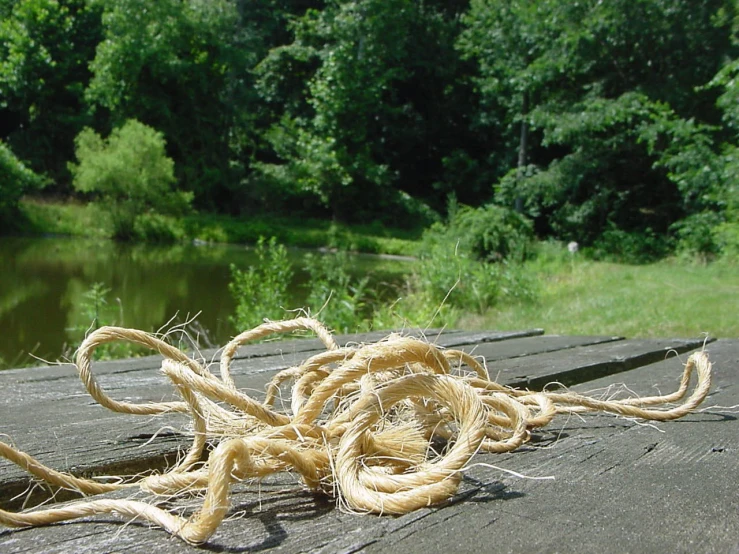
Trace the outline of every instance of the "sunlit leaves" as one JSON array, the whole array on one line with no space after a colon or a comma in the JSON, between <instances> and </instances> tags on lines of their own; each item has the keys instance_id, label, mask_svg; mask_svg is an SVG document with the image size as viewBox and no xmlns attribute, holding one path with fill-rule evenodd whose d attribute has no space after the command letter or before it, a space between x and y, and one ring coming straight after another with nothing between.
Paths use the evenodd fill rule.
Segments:
<instances>
[{"instance_id":1,"label":"sunlit leaves","mask_svg":"<svg viewBox=\"0 0 739 554\"><path fill-rule=\"evenodd\" d=\"M13 226L13 219L17 214L18 202L22 194L41 188L46 182L22 163L14 154L7 145L0 141L0 229L7 229Z\"/></svg>"},{"instance_id":2,"label":"sunlit leaves","mask_svg":"<svg viewBox=\"0 0 739 554\"><path fill-rule=\"evenodd\" d=\"M191 194L174 191L174 162L165 154L165 142L161 133L135 120L128 120L123 126L114 129L108 138L104 139L90 128L84 129L75 140L76 154L79 164L69 166L74 176L74 186L78 191L95 195L101 202L101 206L113 216L116 236L120 238L130 238L134 230L134 224L137 218L149 212L180 215L188 209L192 198Z\"/></svg>"},{"instance_id":3,"label":"sunlit leaves","mask_svg":"<svg viewBox=\"0 0 739 554\"><path fill-rule=\"evenodd\" d=\"M114 123L135 117L161 130L167 138L170 152L178 161L178 177L183 187L194 192L200 206L211 207L227 195L233 183L230 173L230 161L234 150L241 147L230 139L241 132L234 128L241 120L240 112L248 95L246 77L249 67L255 62L234 3L228 0L198 1L165 0L154 2L143 0L96 1L103 11L104 39L98 46L95 58L91 66L94 76L86 93L89 103L110 110Z\"/></svg>"},{"instance_id":4,"label":"sunlit leaves","mask_svg":"<svg viewBox=\"0 0 739 554\"><path fill-rule=\"evenodd\" d=\"M29 161L34 170L47 173L56 180L66 178L65 165L72 153L72 138L87 121L82 94L89 78L87 65L92 57L98 37L99 25L97 13L86 5L85 0L20 0L14 3L7 16L0 19L0 110L6 110L0 115L4 120L3 131L8 133L5 137L18 155Z\"/></svg>"}]
</instances>

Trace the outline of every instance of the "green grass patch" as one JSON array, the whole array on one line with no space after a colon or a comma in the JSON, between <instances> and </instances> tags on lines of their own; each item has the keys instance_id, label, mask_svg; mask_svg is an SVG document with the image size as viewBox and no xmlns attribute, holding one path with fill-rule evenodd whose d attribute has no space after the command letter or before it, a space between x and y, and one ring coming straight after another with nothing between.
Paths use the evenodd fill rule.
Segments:
<instances>
[{"instance_id":1,"label":"green grass patch","mask_svg":"<svg viewBox=\"0 0 739 554\"><path fill-rule=\"evenodd\" d=\"M541 327L548 333L568 335L620 335L628 337L697 337L707 334L714 337L739 337L739 319L736 308L739 295L739 268L733 263L702 264L671 260L645 265L632 265L590 261L570 254L561 246L558 253L553 252L553 245L548 245L537 260L527 264L538 282L539 292L534 302L500 305L481 316L463 317L458 325L467 328L510 329Z\"/></svg>"},{"instance_id":2,"label":"green grass patch","mask_svg":"<svg viewBox=\"0 0 739 554\"><path fill-rule=\"evenodd\" d=\"M20 230L26 234L80 236L98 238L109 238L112 233L112 223L108 215L95 208L93 205L74 202L57 202L34 198L24 198L20 203L21 219Z\"/></svg>"}]
</instances>

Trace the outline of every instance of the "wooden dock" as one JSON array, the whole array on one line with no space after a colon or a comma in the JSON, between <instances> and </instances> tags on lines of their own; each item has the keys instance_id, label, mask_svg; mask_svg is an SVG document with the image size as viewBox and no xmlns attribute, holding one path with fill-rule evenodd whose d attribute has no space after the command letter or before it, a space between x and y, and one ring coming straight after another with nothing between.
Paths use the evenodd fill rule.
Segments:
<instances>
[{"instance_id":1,"label":"wooden dock","mask_svg":"<svg viewBox=\"0 0 739 554\"><path fill-rule=\"evenodd\" d=\"M498 552L739 552L739 339L709 340L705 346L714 367L712 392L699 411L677 421L653 424L605 415L559 418L517 451L504 455L478 454L458 493L450 502L397 517L352 514L341 511L332 499L305 491L294 476L283 474L256 484L234 487L231 516L199 550L143 522L127 522L114 516L101 516L40 528L13 530L0 528L0 553L47 553L124 552L164 554L190 552L401 552L405 553ZM190 443L181 430L189 420L182 413L149 418L111 413L94 402L81 385L73 365L0 371L0 431L8 441L51 467L78 475L129 474L169 465ZM617 337L553 336L530 330L519 332L427 332L427 339L442 346L463 349L485 358L491 376L501 383L535 389L556 381L582 393L621 383L640 396L674 391L690 351L704 348L704 339L625 340ZM175 399L172 387L159 372L160 357L151 357L95 364L93 370L110 396L134 402ZM243 346L232 368L237 385L259 395L273 374L321 350L319 341L308 339ZM16 510L44 500L43 487L30 487L26 473L0 459L0 506ZM378 340L384 333L338 337L340 343ZM535 477L554 476L553 480L519 479L492 466ZM66 493L55 496L57 502L72 498ZM128 491L109 494L113 497L131 496ZM207 359L218 356L216 351L203 353Z\"/></svg>"}]
</instances>

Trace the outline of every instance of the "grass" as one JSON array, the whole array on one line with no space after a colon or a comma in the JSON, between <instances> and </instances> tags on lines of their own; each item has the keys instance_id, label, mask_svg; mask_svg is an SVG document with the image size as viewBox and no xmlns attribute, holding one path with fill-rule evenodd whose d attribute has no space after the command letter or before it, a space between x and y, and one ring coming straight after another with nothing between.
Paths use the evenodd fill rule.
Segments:
<instances>
[{"instance_id":1,"label":"grass","mask_svg":"<svg viewBox=\"0 0 739 554\"><path fill-rule=\"evenodd\" d=\"M21 224L22 230L33 234L48 235L64 235L103 238L111 237L112 225L107 215L91 205L75 202L62 202L31 198L25 198L20 203L21 215L24 220Z\"/></svg>"},{"instance_id":2,"label":"grass","mask_svg":"<svg viewBox=\"0 0 739 554\"><path fill-rule=\"evenodd\" d=\"M248 244L255 244L261 236L267 238L275 236L278 241L288 246L311 248L328 247L366 253L409 256L416 256L421 229L411 231L386 228L380 225L346 225L323 220L303 218L298 219L269 216L234 217L197 213L179 219L169 218L170 224L176 227L171 234L187 241L198 240L206 242ZM24 220L21 224L21 230L29 234L44 235L63 235L105 238L111 238L113 230L112 224L106 213L92 205L74 202L64 202L33 198L25 198L21 203L21 212Z\"/></svg>"},{"instance_id":3,"label":"grass","mask_svg":"<svg viewBox=\"0 0 739 554\"><path fill-rule=\"evenodd\" d=\"M553 253L550 245L538 260L529 264L529 269L535 273L539 289L537 300L530 303L507 304L488 311L482 316L462 318L459 323L461 328L517 329L541 327L548 333L567 335L618 335L633 338L664 337L739 337L739 301L739 267L734 263L699 264L673 259L646 265L631 265L591 261L571 256L562 249L560 254Z\"/></svg>"}]
</instances>

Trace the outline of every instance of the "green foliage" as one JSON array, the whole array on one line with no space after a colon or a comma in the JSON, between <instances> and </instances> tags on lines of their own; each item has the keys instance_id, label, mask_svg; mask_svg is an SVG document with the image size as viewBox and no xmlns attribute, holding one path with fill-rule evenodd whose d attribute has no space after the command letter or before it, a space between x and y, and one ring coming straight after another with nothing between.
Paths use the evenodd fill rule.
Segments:
<instances>
[{"instance_id":1,"label":"green foliage","mask_svg":"<svg viewBox=\"0 0 739 554\"><path fill-rule=\"evenodd\" d=\"M468 206L452 207L447 224L437 223L428 230L423 239L428 243L454 244L458 250L473 259L489 262L508 260L514 262L521 262L530 255L534 237L532 222L510 209L491 204L478 208L473 208Z\"/></svg>"},{"instance_id":2,"label":"green foliage","mask_svg":"<svg viewBox=\"0 0 739 554\"><path fill-rule=\"evenodd\" d=\"M397 299L393 302L385 302L374 306L372 322L373 328L394 328L405 326L437 327L456 326L461 320L486 313L493 307L513 302L526 304L534 301L538 295L536 281L519 264L487 263L471 258L469 254L461 251L452 243L440 242L425 250L416 269L397 293Z\"/></svg>"},{"instance_id":3,"label":"green foliage","mask_svg":"<svg viewBox=\"0 0 739 554\"><path fill-rule=\"evenodd\" d=\"M717 105L722 111L723 120L730 130L735 134L739 133L739 83L737 83L737 77L739 77L739 59L734 59L723 66L719 72L718 71L709 84L709 86L718 89L721 93L717 100Z\"/></svg>"},{"instance_id":4,"label":"green foliage","mask_svg":"<svg viewBox=\"0 0 739 554\"><path fill-rule=\"evenodd\" d=\"M422 263L417 275L417 287L425 297L430 306L439 307L444 303L456 308L480 313L495 303L500 291L497 279L497 271L494 266L471 259L455 250L453 243L437 247L422 258Z\"/></svg>"},{"instance_id":5,"label":"green foliage","mask_svg":"<svg viewBox=\"0 0 739 554\"><path fill-rule=\"evenodd\" d=\"M309 291L306 302L311 314L317 317L336 332L348 333L362 331L367 313L366 307L368 278L355 279L349 272L349 261L345 252L340 251L335 254L317 255L310 254L305 257L305 268L308 273L309 279L305 286Z\"/></svg>"},{"instance_id":6,"label":"green foliage","mask_svg":"<svg viewBox=\"0 0 739 554\"><path fill-rule=\"evenodd\" d=\"M615 261L623 263L640 264L654 261L662 258L669 254L673 246L670 236L656 233L648 228L644 230L628 232L613 226L603 231L600 235L585 252L595 259Z\"/></svg>"},{"instance_id":7,"label":"green foliage","mask_svg":"<svg viewBox=\"0 0 739 554\"><path fill-rule=\"evenodd\" d=\"M231 271L232 280L229 285L229 289L236 302L236 310L230 321L239 331L248 329L260 324L266 319L280 320L285 318L289 300L288 291L293 275L292 269L287 257L287 249L273 237L268 241L261 237L255 248L257 263L243 271L232 264Z\"/></svg>"},{"instance_id":8,"label":"green foliage","mask_svg":"<svg viewBox=\"0 0 739 554\"><path fill-rule=\"evenodd\" d=\"M500 201L510 204L517 195L523 198L526 212L533 217L544 218L549 229L563 239L589 244L614 227L629 233L643 233L648 227L659 233L666 233L670 224L683 214L679 188L663 172L655 172L656 160L650 155L644 136L653 131L654 119L663 114L662 106L639 94L627 93L614 100L594 97L572 105L569 110L556 113L543 109L532 110L532 125L543 132L542 145L563 148L570 152L554 160L545 168L530 166L523 174L513 171L495 188Z\"/></svg>"},{"instance_id":9,"label":"green foliage","mask_svg":"<svg viewBox=\"0 0 739 554\"><path fill-rule=\"evenodd\" d=\"M449 221L445 224L437 223L424 233L419 266L408 284L408 298L393 308L405 317L414 316L416 325L423 321L430 325L451 325L464 314L481 314L502 301L530 301L536 294L534 285L520 270L520 263L531 256L534 243L533 229L530 221L509 209L494 205L473 208L452 203L449 208Z\"/></svg>"},{"instance_id":10,"label":"green foliage","mask_svg":"<svg viewBox=\"0 0 739 554\"><path fill-rule=\"evenodd\" d=\"M170 154L177 160L177 176L183 187L194 193L198 206L209 208L228 203L239 184L232 170L232 157L251 145L246 134L251 123L249 105L251 94L247 69L254 64L255 39L241 19L237 3L227 0L196 1L162 0L155 2L144 0L93 0L92 5L102 10L104 40L99 43L91 68L93 77L85 94L92 106L110 111L114 124L134 117L162 131L167 140Z\"/></svg>"},{"instance_id":11,"label":"green foliage","mask_svg":"<svg viewBox=\"0 0 739 554\"><path fill-rule=\"evenodd\" d=\"M737 6L725 0L705 0L698 3L676 0L586 2L475 0L464 20L467 26L458 43L463 55L477 62L481 74L476 79L483 97L489 123L504 126L509 150L518 142L518 163L495 188L498 201L510 205L520 199L541 232L590 245L615 229L627 235L668 234L671 225L685 216L711 207L711 196L716 192L712 139L717 113L712 106L719 94L705 85L721 67L721 53L731 52L731 21ZM654 249L648 240L637 240L648 248ZM531 127L525 138L523 126Z\"/></svg>"},{"instance_id":12,"label":"green foliage","mask_svg":"<svg viewBox=\"0 0 739 554\"><path fill-rule=\"evenodd\" d=\"M149 212L137 216L134 220L132 238L140 242L159 243L172 243L182 241L185 237L185 232L182 224L180 218Z\"/></svg>"},{"instance_id":13,"label":"green foliage","mask_svg":"<svg viewBox=\"0 0 739 554\"><path fill-rule=\"evenodd\" d=\"M689 255L712 256L718 254L719 247L715 240L713 229L722 223L723 219L719 213L710 211L694 214L685 218L674 224L672 228L678 240L678 250Z\"/></svg>"},{"instance_id":14,"label":"green foliage","mask_svg":"<svg viewBox=\"0 0 739 554\"><path fill-rule=\"evenodd\" d=\"M13 2L9 13L0 17L0 121L0 138L5 139L22 159L26 160L34 171L45 174L55 181L53 187L56 192L65 191L69 180L65 164L73 156L73 138L90 119L84 107L83 91L90 77L88 65L94 55L95 47L100 40L100 18L97 10L88 6L86 0L20 0Z\"/></svg>"},{"instance_id":15,"label":"green foliage","mask_svg":"<svg viewBox=\"0 0 739 554\"><path fill-rule=\"evenodd\" d=\"M735 264L739 263L739 222L735 221L727 221L712 228L713 241L724 259L729 262Z\"/></svg>"},{"instance_id":16,"label":"green foliage","mask_svg":"<svg viewBox=\"0 0 739 554\"><path fill-rule=\"evenodd\" d=\"M412 231L387 228L379 224L350 226L317 219L299 219L269 215L258 217L236 217L203 213L190 213L182 217L175 217L152 213L140 215L134 224L134 231L136 239L157 241L156 236L161 236L158 242L169 242L170 238L181 241L252 244L256 243L260 236L273 236L288 246L306 248L339 247L356 252L406 256L415 256L418 252L420 229ZM109 238L112 234L112 225L109 213L100 205L75 202L60 202L27 197L21 203L22 227L18 229L26 234L90 236Z\"/></svg>"},{"instance_id":17,"label":"green foliage","mask_svg":"<svg viewBox=\"0 0 739 554\"><path fill-rule=\"evenodd\" d=\"M374 327L396 326L400 324L421 325L451 325L464 313L483 313L500 301L531 300L536 295L534 285L521 271L515 262L524 260L530 253L533 246L533 233L531 225L525 218L507 209L492 205L476 209L467 207L453 208L448 225L437 224L425 233L418 266L398 293L402 296L391 304L374 305L370 318ZM351 285L347 271L341 269L342 257L320 259L319 271L310 270L319 276L313 280L320 285L318 290L312 289L311 295L318 294L310 307L316 308L317 300L326 300L330 289L338 296L334 309L340 311L342 325L361 314L364 289L362 282ZM361 328L358 318L353 325L356 329ZM493 261L506 263L488 263Z\"/></svg>"},{"instance_id":18,"label":"green foliage","mask_svg":"<svg viewBox=\"0 0 739 554\"><path fill-rule=\"evenodd\" d=\"M107 288L104 283L94 283L87 292L83 295L84 299L83 305L84 313L91 322L91 326L93 330L98 329L106 323L101 323L101 313L104 307L107 303L106 297L111 289Z\"/></svg>"},{"instance_id":19,"label":"green foliage","mask_svg":"<svg viewBox=\"0 0 739 554\"><path fill-rule=\"evenodd\" d=\"M111 214L114 228L114 237L121 239L142 238L150 235L162 239L162 233L154 228L162 228L162 220L144 220L136 227L137 219L151 213L178 215L189 210L191 194L173 190L174 178L172 160L166 156L163 136L155 130L135 120L129 120L120 128L115 129L106 140L89 128L82 131L75 141L78 165L69 165L74 177L74 188L81 192L95 194L100 201L100 206Z\"/></svg>"},{"instance_id":20,"label":"green foliage","mask_svg":"<svg viewBox=\"0 0 739 554\"><path fill-rule=\"evenodd\" d=\"M305 308L337 332L356 332L371 328L410 326L453 325L463 314L481 314L500 302L531 302L536 296L536 287L531 278L521 271L520 264L486 263L456 249L454 243L439 241L425 251L415 270L398 290L388 295L368 290L368 277L357 278L351 273L349 259L345 252L319 255L310 254L305 257L305 267L309 278L304 287L307 291ZM258 263L246 271L231 267L232 279L229 288L238 305L232 321L240 330L260 324L263 318L276 319L284 316L288 300L288 285L292 277L285 248L273 238L268 242L261 239L256 248Z\"/></svg>"},{"instance_id":21,"label":"green foliage","mask_svg":"<svg viewBox=\"0 0 739 554\"><path fill-rule=\"evenodd\" d=\"M42 198L29 196L22 199L19 206L22 217L22 227L18 230L27 235L65 235L83 237L110 238L112 230L109 214L103 211L96 205L92 203L67 202L63 203L46 200Z\"/></svg>"},{"instance_id":22,"label":"green foliage","mask_svg":"<svg viewBox=\"0 0 739 554\"><path fill-rule=\"evenodd\" d=\"M388 222L408 214L402 198L393 189L400 189L437 207L446 195L445 184L438 181L444 158L470 141L473 134L463 123L465 102L472 93L456 78L463 68L453 46L459 30L459 4L423 3L406 0L366 0L359 2L330 1L320 10L308 10L293 22L294 42L271 50L257 68L259 75L258 90L272 105L283 109L265 136L279 160L276 164L273 156L254 166L274 188L315 199L328 208L335 218L354 221L381 218ZM481 189L467 181L460 194L473 197ZM295 95L298 90L306 91L302 96Z\"/></svg>"},{"instance_id":23,"label":"green foliage","mask_svg":"<svg viewBox=\"0 0 739 554\"><path fill-rule=\"evenodd\" d=\"M45 180L25 166L1 140L0 143L0 229L12 228L16 226L14 220L18 215L18 203L24 193L39 189L44 186Z\"/></svg>"},{"instance_id":24,"label":"green foliage","mask_svg":"<svg viewBox=\"0 0 739 554\"><path fill-rule=\"evenodd\" d=\"M719 132L719 128L700 125L691 120L682 120L663 113L643 135L651 150L660 154L656 165L667 168L669 178L675 183L682 194L687 216L670 227L678 239L677 246L681 254L711 259L724 254L730 257L736 253L736 242L732 232L733 226L739 218L739 148L736 144L739 137L739 111L735 103L739 93L736 76L739 66L734 60L723 67L707 86L720 92L716 105L722 110L723 132ZM716 143L722 139L727 141L717 147Z\"/></svg>"},{"instance_id":25,"label":"green foliage","mask_svg":"<svg viewBox=\"0 0 739 554\"><path fill-rule=\"evenodd\" d=\"M374 222L412 229L432 223L450 195L473 207L492 202L517 209L532 219L538 236L578 241L602 254L626 243L626 258L650 257L674 244L685 250L720 252L721 241L697 237L737 221L736 184L739 180L739 67L738 12L736 0L473 0L466 2L395 0L266 0L259 2L224 0L18 0L0 5L0 139L34 172L51 178L50 193L70 193L67 162L77 146L100 147L86 126L103 135L133 119L157 129L166 139L165 156L173 159L177 189L192 192L195 207L220 214L249 216L286 213L340 222ZM115 215L117 235L138 239L169 241L193 234L190 223L171 219L174 208L145 206L137 223ZM287 225L275 232L260 223L218 223L198 229L205 240L253 241L257 235L278 236L283 242L325 245L323 230L302 233ZM508 228L509 222L470 212L460 219L460 234L478 243L461 245L481 257L509 256L499 230L487 235L484 226ZM378 251L389 247L377 237L342 231L328 237L342 248Z\"/></svg>"}]
</instances>

